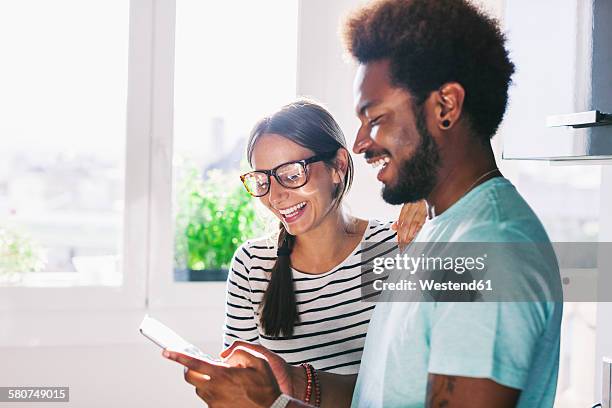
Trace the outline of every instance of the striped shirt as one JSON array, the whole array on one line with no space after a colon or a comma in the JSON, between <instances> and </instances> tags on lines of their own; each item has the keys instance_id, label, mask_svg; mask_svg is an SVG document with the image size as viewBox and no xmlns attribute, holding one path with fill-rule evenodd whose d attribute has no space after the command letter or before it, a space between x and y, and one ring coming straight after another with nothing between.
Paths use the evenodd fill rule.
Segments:
<instances>
[{"instance_id":1,"label":"striped shirt","mask_svg":"<svg viewBox=\"0 0 612 408\"><path fill-rule=\"evenodd\" d=\"M310 363L317 369L340 374L354 374L358 372L369 321L375 305L362 296L361 266L369 260L390 251L388 245L375 245L381 242L397 241L397 235L391 228L392 222L383 223L375 220L370 220L360 243L345 260L329 271L321 274L308 274L292 269L299 318L292 337L273 337L265 334L259 323L259 308L269 281L270 272L276 259L276 241L269 238L248 241L235 252L228 278L224 340L226 348L236 339L260 344L278 354L290 364ZM365 243L369 244L364 254Z\"/></svg>"}]
</instances>

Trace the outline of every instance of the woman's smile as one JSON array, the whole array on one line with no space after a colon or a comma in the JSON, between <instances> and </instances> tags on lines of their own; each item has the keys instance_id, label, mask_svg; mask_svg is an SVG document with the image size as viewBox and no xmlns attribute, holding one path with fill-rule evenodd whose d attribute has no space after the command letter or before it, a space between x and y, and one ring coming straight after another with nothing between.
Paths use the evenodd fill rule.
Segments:
<instances>
[{"instance_id":1,"label":"woman's smile","mask_svg":"<svg viewBox=\"0 0 612 408\"><path fill-rule=\"evenodd\" d=\"M307 205L305 201L297 204L293 206L283 209L279 209L278 211L282 216L284 221L288 224L292 223L298 220L302 216L306 209Z\"/></svg>"}]
</instances>

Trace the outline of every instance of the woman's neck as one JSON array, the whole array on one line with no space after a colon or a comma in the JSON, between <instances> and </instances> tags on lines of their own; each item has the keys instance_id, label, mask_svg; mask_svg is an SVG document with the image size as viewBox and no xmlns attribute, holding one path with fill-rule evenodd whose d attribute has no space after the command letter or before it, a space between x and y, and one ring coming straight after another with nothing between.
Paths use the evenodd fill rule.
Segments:
<instances>
[{"instance_id":1,"label":"woman's neck","mask_svg":"<svg viewBox=\"0 0 612 408\"><path fill-rule=\"evenodd\" d=\"M348 255L361 239L367 222L351 216L340 208L329 213L317 227L296 237L292 253L292 264L299 270L306 272L318 271L323 272L339 263Z\"/></svg>"}]
</instances>

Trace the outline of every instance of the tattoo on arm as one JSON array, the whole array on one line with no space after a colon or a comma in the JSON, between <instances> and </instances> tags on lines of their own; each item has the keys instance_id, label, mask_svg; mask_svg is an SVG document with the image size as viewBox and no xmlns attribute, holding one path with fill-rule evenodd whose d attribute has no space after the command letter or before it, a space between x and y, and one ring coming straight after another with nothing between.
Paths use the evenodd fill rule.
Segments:
<instances>
[{"instance_id":1,"label":"tattoo on arm","mask_svg":"<svg viewBox=\"0 0 612 408\"><path fill-rule=\"evenodd\" d=\"M437 376L429 375L427 385L426 404L426 408L446 408L450 407L450 398L454 392L455 386L456 378L452 376ZM435 380L436 376L439 380Z\"/></svg>"}]
</instances>

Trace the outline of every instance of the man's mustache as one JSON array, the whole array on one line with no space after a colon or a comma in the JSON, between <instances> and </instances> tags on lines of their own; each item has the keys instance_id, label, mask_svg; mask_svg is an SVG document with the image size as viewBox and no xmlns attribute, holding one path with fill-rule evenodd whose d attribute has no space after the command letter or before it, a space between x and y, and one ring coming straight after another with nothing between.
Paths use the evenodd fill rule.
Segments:
<instances>
[{"instance_id":1,"label":"man's mustache","mask_svg":"<svg viewBox=\"0 0 612 408\"><path fill-rule=\"evenodd\" d=\"M391 155L387 150L383 149L381 150L367 150L364 154L364 158L367 160L376 157L384 155L391 157Z\"/></svg>"}]
</instances>

